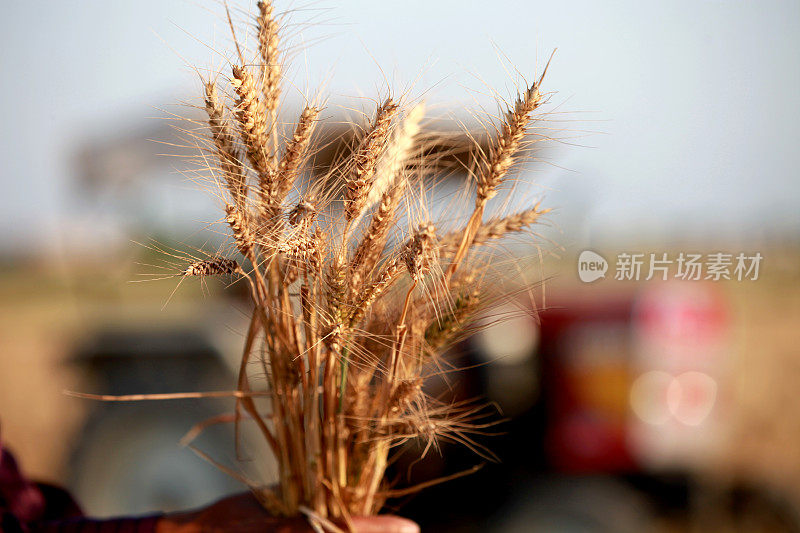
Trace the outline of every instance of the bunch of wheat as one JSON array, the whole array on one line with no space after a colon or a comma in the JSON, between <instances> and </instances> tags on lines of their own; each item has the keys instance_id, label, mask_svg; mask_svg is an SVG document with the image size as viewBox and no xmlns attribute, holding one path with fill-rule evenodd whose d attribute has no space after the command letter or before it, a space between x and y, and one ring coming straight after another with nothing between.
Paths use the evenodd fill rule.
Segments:
<instances>
[{"instance_id":1,"label":"bunch of wheat","mask_svg":"<svg viewBox=\"0 0 800 533\"><path fill-rule=\"evenodd\" d=\"M468 169L476 193L467 227L457 231L442 231L435 221L425 220L422 189L439 167L420 136L424 105L404 105L389 96L380 102L351 152L331 167L325 180L307 181L321 108L310 103L303 109L292 132L283 139L277 120L281 92L282 66L279 21L270 2L259 2L256 23L258 57L248 62L237 44L239 63L232 66L227 89L214 79L204 84L209 148L216 162L209 165L225 199L224 217L239 259L219 255L193 262L182 271L184 276L234 275L247 283L253 303L236 392L235 425L247 420L255 424L277 459L280 480L277 488L252 487L269 511L287 516L303 511L321 519L349 520L350 515L377 514L387 498L408 492L389 487L384 478L393 448L412 439L423 439L423 453L443 438L477 447L469 433L482 430L480 406L447 402L428 396L422 388L426 370L437 364L438 354L461 335L470 318L485 304L479 265L471 249L527 228L548 211L536 205L520 213L484 220L485 208L526 148L528 130L546 96L539 90L543 76L522 91L501 119L488 150L475 146ZM254 364L267 383L258 385L249 371Z\"/></svg>"}]
</instances>

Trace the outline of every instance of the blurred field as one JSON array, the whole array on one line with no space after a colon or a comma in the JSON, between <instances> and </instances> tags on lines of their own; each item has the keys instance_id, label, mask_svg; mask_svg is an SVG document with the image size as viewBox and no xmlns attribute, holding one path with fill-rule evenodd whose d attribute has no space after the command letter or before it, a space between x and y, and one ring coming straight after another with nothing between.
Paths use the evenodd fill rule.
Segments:
<instances>
[{"instance_id":1,"label":"blurred field","mask_svg":"<svg viewBox=\"0 0 800 533\"><path fill-rule=\"evenodd\" d=\"M56 269L43 264L5 269L0 278L0 411L3 441L15 450L25 468L36 478L61 483L68 478L70 453L89 408L88 402L65 397L62 390L92 390L92 386L69 361L77 347L99 329L116 325L152 330L167 330L188 326L210 328L221 349L234 359L241 331L237 331L237 301L220 299L221 287L211 285L210 295L204 295L197 284L185 284L163 311L161 307L177 282L173 280L148 283L128 283L138 267L132 263L93 269L83 264L61 265ZM800 380L797 327L800 322L800 272L796 267L800 254L793 249L764 250L765 260L761 277L757 282L728 282L720 284L731 305L733 348L728 361L724 421L725 446L707 468L714 477L744 477L790 493L800 501L800 403L795 387ZM548 294L557 296L560 291L590 291L574 279L573 266L565 263L553 266L556 275ZM605 282L605 286L592 286L594 297L637 290L643 283Z\"/></svg>"},{"instance_id":2,"label":"blurred field","mask_svg":"<svg viewBox=\"0 0 800 533\"><path fill-rule=\"evenodd\" d=\"M726 287L734 312L734 336L736 350L731 366L731 410L727 415L731 425L728 452L720 455L718 467L721 472L752 478L778 490L791 493L795 502L800 502L800 396L796 385L800 382L800 345L799 341L800 313L800 256L795 250L773 250L765 264L764 276L756 283L729 283Z\"/></svg>"},{"instance_id":3,"label":"blurred field","mask_svg":"<svg viewBox=\"0 0 800 533\"><path fill-rule=\"evenodd\" d=\"M161 309L178 281L170 280L142 283L127 283L135 278L136 264L121 264L99 267L76 263L68 266L28 265L4 270L0 276L0 415L3 442L13 450L32 477L62 484L68 479L70 453L81 436L80 429L93 402L71 398L64 395L63 390L93 391L93 386L72 359L78 348L100 330L122 328L137 331L169 331L186 327L206 329L212 339L226 349L237 342L240 332L236 330L236 302L219 300L220 287L210 283L211 295L203 295L198 284L182 287L165 309ZM235 359L235 349L227 350ZM187 430L195 421L187 421Z\"/></svg>"},{"instance_id":4,"label":"blurred field","mask_svg":"<svg viewBox=\"0 0 800 533\"><path fill-rule=\"evenodd\" d=\"M60 394L63 389L75 389L79 378L64 364L70 348L85 328L77 316L74 302L63 283L59 283L53 274L23 272L6 272L0 279L0 397L0 413L2 417L2 436L4 443L16 451L25 468L40 479L59 483L66 478L67 452L83 417L83 407Z\"/></svg>"}]
</instances>

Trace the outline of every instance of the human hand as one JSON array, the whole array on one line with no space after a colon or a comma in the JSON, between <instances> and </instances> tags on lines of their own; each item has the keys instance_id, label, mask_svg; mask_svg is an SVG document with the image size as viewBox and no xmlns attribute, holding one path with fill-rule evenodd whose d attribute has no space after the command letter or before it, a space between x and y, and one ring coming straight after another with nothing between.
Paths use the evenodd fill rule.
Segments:
<instances>
[{"instance_id":1,"label":"human hand","mask_svg":"<svg viewBox=\"0 0 800 533\"><path fill-rule=\"evenodd\" d=\"M223 499L199 510L167 515L157 522L156 533L314 533L305 517L281 518L269 515L251 494L245 493ZM390 515L367 517L353 517L352 522L357 533L419 533L419 528L413 521Z\"/></svg>"}]
</instances>

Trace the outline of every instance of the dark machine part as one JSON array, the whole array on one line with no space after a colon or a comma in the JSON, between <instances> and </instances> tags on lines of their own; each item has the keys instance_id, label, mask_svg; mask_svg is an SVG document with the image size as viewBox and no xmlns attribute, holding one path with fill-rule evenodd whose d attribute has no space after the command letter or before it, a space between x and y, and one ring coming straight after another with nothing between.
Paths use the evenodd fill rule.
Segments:
<instances>
[{"instance_id":1,"label":"dark machine part","mask_svg":"<svg viewBox=\"0 0 800 533\"><path fill-rule=\"evenodd\" d=\"M196 423L231 409L229 400L185 400L94 403L87 421L72 455L70 488L88 513L98 516L190 508L207 503L218 497L245 488L179 444L180 438ZM198 330L164 331L107 330L98 333L78 350L73 360L85 373L87 383L86 390L101 394L117 395L230 389L234 379L217 352ZM225 459L230 457L233 444L229 434L224 432L211 432L199 441L202 449L214 457Z\"/></svg>"}]
</instances>

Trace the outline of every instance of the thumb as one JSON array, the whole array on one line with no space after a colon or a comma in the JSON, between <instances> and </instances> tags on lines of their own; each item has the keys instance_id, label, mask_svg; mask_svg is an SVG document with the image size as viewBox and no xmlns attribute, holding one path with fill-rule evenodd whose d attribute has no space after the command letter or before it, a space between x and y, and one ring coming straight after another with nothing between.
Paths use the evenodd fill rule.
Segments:
<instances>
[{"instance_id":1,"label":"thumb","mask_svg":"<svg viewBox=\"0 0 800 533\"><path fill-rule=\"evenodd\" d=\"M420 533L420 529L418 525L412 521L404 518L388 515L364 517L353 517L352 522L356 533Z\"/></svg>"}]
</instances>

